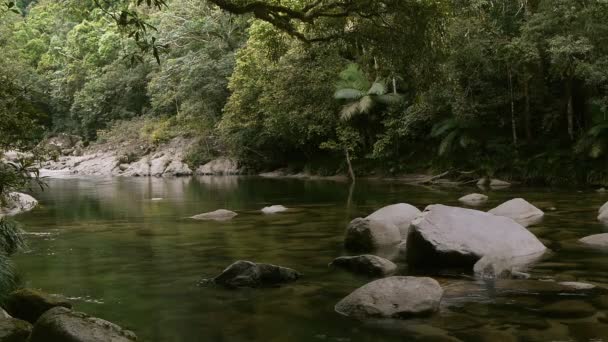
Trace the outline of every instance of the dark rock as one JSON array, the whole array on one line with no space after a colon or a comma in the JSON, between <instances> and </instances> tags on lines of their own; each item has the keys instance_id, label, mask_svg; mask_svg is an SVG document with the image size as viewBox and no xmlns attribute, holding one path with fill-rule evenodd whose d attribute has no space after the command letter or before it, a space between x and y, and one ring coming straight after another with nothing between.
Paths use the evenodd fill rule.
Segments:
<instances>
[{"instance_id":1,"label":"dark rock","mask_svg":"<svg viewBox=\"0 0 608 342\"><path fill-rule=\"evenodd\" d=\"M411 277L395 276L377 280L360 287L336 304L335 310L344 315L359 318L407 318L415 316L423 316L431 314L437 311L444 291L436 280L424 277Z\"/></svg>"},{"instance_id":2,"label":"dark rock","mask_svg":"<svg viewBox=\"0 0 608 342\"><path fill-rule=\"evenodd\" d=\"M61 307L56 307L46 312L35 324L28 342L127 342L136 341L137 337L133 332L126 330L115 324L99 318L92 317L83 313L74 311Z\"/></svg>"},{"instance_id":3,"label":"dark rock","mask_svg":"<svg viewBox=\"0 0 608 342\"><path fill-rule=\"evenodd\" d=\"M595 314L596 310L592 305L586 302L579 300L562 300L545 306L541 308L541 312L548 317L561 318L582 318L591 316Z\"/></svg>"},{"instance_id":4,"label":"dark rock","mask_svg":"<svg viewBox=\"0 0 608 342\"><path fill-rule=\"evenodd\" d=\"M13 292L9 295L5 302L5 308L10 315L16 318L24 320L34 324L42 314L55 307L59 307L72 308L72 304L61 296L51 295L32 289L21 289Z\"/></svg>"},{"instance_id":5,"label":"dark rock","mask_svg":"<svg viewBox=\"0 0 608 342\"><path fill-rule=\"evenodd\" d=\"M301 277L300 273L292 269L270 264L255 263L253 262L240 260L230 265L219 275L212 279L214 283L220 285L233 288L244 287L257 287L267 285L272 285L295 281Z\"/></svg>"},{"instance_id":6,"label":"dark rock","mask_svg":"<svg viewBox=\"0 0 608 342\"><path fill-rule=\"evenodd\" d=\"M25 321L13 318L0 318L0 341L5 342L25 342L28 338L32 329L31 324Z\"/></svg>"},{"instance_id":7,"label":"dark rock","mask_svg":"<svg viewBox=\"0 0 608 342\"><path fill-rule=\"evenodd\" d=\"M361 255L359 256L346 256L337 258L328 265L328 266L346 269L352 272L372 276L384 276L392 274L396 271L397 267L394 263L389 260L373 255Z\"/></svg>"}]
</instances>

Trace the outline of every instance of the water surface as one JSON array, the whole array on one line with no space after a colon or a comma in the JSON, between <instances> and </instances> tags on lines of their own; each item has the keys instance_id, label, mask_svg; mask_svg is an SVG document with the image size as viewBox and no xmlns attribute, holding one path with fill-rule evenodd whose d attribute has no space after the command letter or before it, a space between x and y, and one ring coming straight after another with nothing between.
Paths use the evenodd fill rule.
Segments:
<instances>
[{"instance_id":1,"label":"water surface","mask_svg":"<svg viewBox=\"0 0 608 342\"><path fill-rule=\"evenodd\" d=\"M332 310L336 302L370 280L326 267L335 256L346 255L342 245L345 227L351 219L368 214L385 205L406 202L421 208L434 203L458 205L457 198L479 188L428 188L381 181L358 181L349 201L349 185L341 182L228 177L173 178L118 178L52 179L46 192L35 194L40 201L39 208L18 218L27 230L30 250L14 257L25 285L72 298L77 309L110 320L135 331L142 341L400 341L408 340L437 341L608 341L608 297L599 294L575 295L529 289L525 282L508 283L514 290L506 294L465 275L444 275L437 278L447 290L440 313L430 318L404 321L390 320L361 322L340 316ZM576 242L578 238L606 231L596 220L597 209L608 196L590 191L516 188L485 192L491 198L481 209L489 209L511 198L522 197L547 211L544 221L530 229L554 252L530 271L533 278L588 282L608 286L608 252L584 248ZM276 288L230 290L196 286L199 279L213 276L238 258L293 267L305 275L299 282ZM195 221L187 217L220 208L237 211L239 215L229 222ZM282 204L292 209L288 212L270 216L261 214L259 209L270 204ZM551 305L568 309L563 311L551 309Z\"/></svg>"}]
</instances>

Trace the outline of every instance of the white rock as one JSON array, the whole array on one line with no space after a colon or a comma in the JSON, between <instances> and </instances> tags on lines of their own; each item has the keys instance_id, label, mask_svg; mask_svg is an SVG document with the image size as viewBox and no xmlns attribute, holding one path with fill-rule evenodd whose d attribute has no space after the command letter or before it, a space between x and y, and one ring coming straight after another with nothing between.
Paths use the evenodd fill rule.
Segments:
<instances>
[{"instance_id":1,"label":"white rock","mask_svg":"<svg viewBox=\"0 0 608 342\"><path fill-rule=\"evenodd\" d=\"M603 233L601 234L597 234L585 237L580 239L579 241L585 244L595 247L602 247L600 248L608 247L608 233Z\"/></svg>"},{"instance_id":2,"label":"white rock","mask_svg":"<svg viewBox=\"0 0 608 342\"><path fill-rule=\"evenodd\" d=\"M222 221L229 220L238 215L234 212L229 210L223 209L219 209L212 212L205 213L197 215L191 217L192 219L201 220L209 220Z\"/></svg>"},{"instance_id":3,"label":"white rock","mask_svg":"<svg viewBox=\"0 0 608 342\"><path fill-rule=\"evenodd\" d=\"M532 225L541 221L544 214L542 211L523 199L521 198L515 198L504 203L487 212L499 216L509 217L525 227Z\"/></svg>"},{"instance_id":4,"label":"white rock","mask_svg":"<svg viewBox=\"0 0 608 342\"><path fill-rule=\"evenodd\" d=\"M409 204L403 203L395 204L384 207L367 216L366 219L392 224L398 227L401 233L402 239L406 239L409 229L412 220L416 218L421 212L419 209Z\"/></svg>"},{"instance_id":5,"label":"white rock","mask_svg":"<svg viewBox=\"0 0 608 342\"><path fill-rule=\"evenodd\" d=\"M7 203L5 207L0 207L0 217L5 215L10 216L15 215L32 210L33 208L37 206L38 202L35 198L27 194L16 192L10 192L7 197Z\"/></svg>"},{"instance_id":6,"label":"white rock","mask_svg":"<svg viewBox=\"0 0 608 342\"><path fill-rule=\"evenodd\" d=\"M260 210L265 214L274 214L286 211L289 209L284 206L280 205L271 205L273 206L269 206L262 209Z\"/></svg>"},{"instance_id":7,"label":"white rock","mask_svg":"<svg viewBox=\"0 0 608 342\"><path fill-rule=\"evenodd\" d=\"M559 282L558 284L575 289L576 290L588 290L596 288L596 286L592 284L579 282Z\"/></svg>"},{"instance_id":8,"label":"white rock","mask_svg":"<svg viewBox=\"0 0 608 342\"><path fill-rule=\"evenodd\" d=\"M476 205L480 205L487 201L488 200L488 196L481 194L476 193L472 193L459 198L459 201L465 204L474 206Z\"/></svg>"},{"instance_id":9,"label":"white rock","mask_svg":"<svg viewBox=\"0 0 608 342\"><path fill-rule=\"evenodd\" d=\"M220 158L211 161L199 167L196 171L196 175L234 175L239 174L238 164L235 160L227 158Z\"/></svg>"},{"instance_id":10,"label":"white rock","mask_svg":"<svg viewBox=\"0 0 608 342\"><path fill-rule=\"evenodd\" d=\"M165 169L163 173L164 178L165 177L170 176L189 176L193 174L192 170L190 169L188 165L184 163L181 160L173 159Z\"/></svg>"},{"instance_id":11,"label":"white rock","mask_svg":"<svg viewBox=\"0 0 608 342\"><path fill-rule=\"evenodd\" d=\"M374 252L378 249L384 248L388 246L398 245L402 240L401 232L397 226L391 223L361 218L356 218L350 222L346 232L345 243L345 248L352 251L369 252Z\"/></svg>"},{"instance_id":12,"label":"white rock","mask_svg":"<svg viewBox=\"0 0 608 342\"><path fill-rule=\"evenodd\" d=\"M511 186L511 183L504 181L496 179L491 179L489 185L493 188L505 188Z\"/></svg>"},{"instance_id":13,"label":"white rock","mask_svg":"<svg viewBox=\"0 0 608 342\"><path fill-rule=\"evenodd\" d=\"M420 216L413 221L407 241L407 261L410 266L471 266L485 256L492 256L497 255L503 258L512 258L538 255L546 252L546 247L529 231L509 218L495 215L476 210L440 205L430 205Z\"/></svg>"}]
</instances>

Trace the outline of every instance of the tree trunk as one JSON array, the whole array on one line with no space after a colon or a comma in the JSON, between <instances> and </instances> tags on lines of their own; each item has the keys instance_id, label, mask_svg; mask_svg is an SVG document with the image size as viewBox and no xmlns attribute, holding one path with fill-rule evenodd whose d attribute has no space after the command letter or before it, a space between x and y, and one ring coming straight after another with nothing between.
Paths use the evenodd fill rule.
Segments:
<instances>
[{"instance_id":1,"label":"tree trunk","mask_svg":"<svg viewBox=\"0 0 608 342\"><path fill-rule=\"evenodd\" d=\"M512 130L513 142L514 146L517 146L517 133L515 115L514 97L513 92L512 75L512 71L510 67L509 67L508 71L509 83L510 96L511 112L511 120Z\"/></svg>"},{"instance_id":2,"label":"tree trunk","mask_svg":"<svg viewBox=\"0 0 608 342\"><path fill-rule=\"evenodd\" d=\"M573 105L572 84L572 80L568 78L566 86L567 108L567 117L568 133L571 140L574 140L574 118Z\"/></svg>"},{"instance_id":3,"label":"tree trunk","mask_svg":"<svg viewBox=\"0 0 608 342\"><path fill-rule=\"evenodd\" d=\"M530 102L529 89L529 83L530 79L526 74L524 81L524 96L525 100L524 117L524 122L526 135L526 139L530 142L532 140L531 123Z\"/></svg>"},{"instance_id":4,"label":"tree trunk","mask_svg":"<svg viewBox=\"0 0 608 342\"><path fill-rule=\"evenodd\" d=\"M355 180L355 175L352 166L348 149L346 146L344 149L345 153L345 157L347 162L349 173L349 175L353 183Z\"/></svg>"},{"instance_id":5,"label":"tree trunk","mask_svg":"<svg viewBox=\"0 0 608 342\"><path fill-rule=\"evenodd\" d=\"M397 86L395 77L392 78L393 88L393 92L396 96L397 94Z\"/></svg>"}]
</instances>

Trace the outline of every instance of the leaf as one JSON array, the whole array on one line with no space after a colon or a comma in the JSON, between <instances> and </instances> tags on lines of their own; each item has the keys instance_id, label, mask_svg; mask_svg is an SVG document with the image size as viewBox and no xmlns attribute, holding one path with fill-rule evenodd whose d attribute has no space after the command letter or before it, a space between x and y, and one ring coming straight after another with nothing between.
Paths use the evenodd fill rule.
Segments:
<instances>
[{"instance_id":1,"label":"leaf","mask_svg":"<svg viewBox=\"0 0 608 342\"><path fill-rule=\"evenodd\" d=\"M458 132L459 131L455 130L451 132L441 141L438 152L439 155L442 156L447 152L452 149L453 142L457 136Z\"/></svg>"},{"instance_id":2,"label":"leaf","mask_svg":"<svg viewBox=\"0 0 608 342\"><path fill-rule=\"evenodd\" d=\"M432 128L431 133L431 137L438 137L444 134L444 133L457 127L457 123L455 119L447 119L437 124Z\"/></svg>"},{"instance_id":3,"label":"leaf","mask_svg":"<svg viewBox=\"0 0 608 342\"><path fill-rule=\"evenodd\" d=\"M352 118L360 113L359 101L345 105L342 109L340 115L340 119L343 121L348 121L352 119Z\"/></svg>"},{"instance_id":4,"label":"leaf","mask_svg":"<svg viewBox=\"0 0 608 342\"><path fill-rule=\"evenodd\" d=\"M359 109L360 113L369 113L374 106L374 101L371 96L367 95L369 96L365 96L359 100Z\"/></svg>"},{"instance_id":5,"label":"leaf","mask_svg":"<svg viewBox=\"0 0 608 342\"><path fill-rule=\"evenodd\" d=\"M386 94L384 95L380 95L375 97L375 100L380 103L387 105L392 105L400 103L404 98L402 95L398 94Z\"/></svg>"},{"instance_id":6,"label":"leaf","mask_svg":"<svg viewBox=\"0 0 608 342\"><path fill-rule=\"evenodd\" d=\"M384 84L379 82L374 82L371 87L367 92L368 95L384 95L386 92L386 88Z\"/></svg>"},{"instance_id":7,"label":"leaf","mask_svg":"<svg viewBox=\"0 0 608 342\"><path fill-rule=\"evenodd\" d=\"M343 88L345 89L340 89L335 92L334 94L334 98L340 100L358 100L364 96L365 94L361 91L356 89L348 88Z\"/></svg>"}]
</instances>

